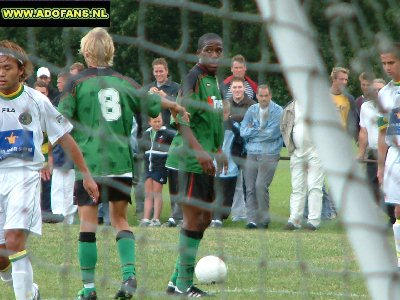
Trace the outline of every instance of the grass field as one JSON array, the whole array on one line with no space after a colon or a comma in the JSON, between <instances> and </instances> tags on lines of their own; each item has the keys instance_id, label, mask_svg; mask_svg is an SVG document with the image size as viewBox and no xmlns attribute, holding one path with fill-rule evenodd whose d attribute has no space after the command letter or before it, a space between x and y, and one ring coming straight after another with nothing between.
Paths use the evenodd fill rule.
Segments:
<instances>
[{"instance_id":1,"label":"grass field","mask_svg":"<svg viewBox=\"0 0 400 300\"><path fill-rule=\"evenodd\" d=\"M289 213L290 178L287 161L280 161L270 192L272 219L269 230L244 230L244 223L233 223L229 221L221 228L207 230L199 251L199 257L211 254L223 255L228 267L228 278L224 284L199 287L215 293L217 299L370 299L356 261L353 255L339 220L327 221L322 224L321 229L315 232L304 231L288 232L282 230ZM42 300L59 299L72 299L81 286L77 257L77 239L79 230L78 225L67 226L62 224L44 224L42 238L30 237L29 247L33 262L35 282L39 283ZM129 219L136 237L137 273L139 289L135 299L168 299L164 291L175 262L177 250L176 245L179 228L138 228L133 206L129 212ZM111 299L119 286L120 278L115 243L115 233L108 227L100 226L97 236L99 253L97 273L97 286L99 299ZM0 283L0 300L13 299L12 291ZM163 215L164 221L168 215L169 203L166 203Z\"/></svg>"}]
</instances>

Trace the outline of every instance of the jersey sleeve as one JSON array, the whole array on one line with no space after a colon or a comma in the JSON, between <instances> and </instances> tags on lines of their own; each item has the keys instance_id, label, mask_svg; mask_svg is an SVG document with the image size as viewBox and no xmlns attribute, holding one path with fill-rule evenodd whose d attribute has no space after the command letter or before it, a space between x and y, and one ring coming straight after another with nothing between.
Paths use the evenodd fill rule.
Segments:
<instances>
[{"instance_id":1,"label":"jersey sleeve","mask_svg":"<svg viewBox=\"0 0 400 300\"><path fill-rule=\"evenodd\" d=\"M366 106L364 102L361 106L360 113L360 119L359 123L360 127L361 127L365 128L366 126L366 118L368 117L366 113Z\"/></svg>"},{"instance_id":2,"label":"jersey sleeve","mask_svg":"<svg viewBox=\"0 0 400 300\"><path fill-rule=\"evenodd\" d=\"M68 81L65 87L65 89L62 95L61 95L59 104L57 108L60 113L66 117L66 118L71 119L74 117L76 108L76 101L75 94L73 90L73 81Z\"/></svg>"},{"instance_id":3,"label":"jersey sleeve","mask_svg":"<svg viewBox=\"0 0 400 300\"><path fill-rule=\"evenodd\" d=\"M51 102L46 99L42 101L43 105L43 113L41 117L41 122L42 130L47 133L49 141L54 145L57 141L57 140L65 134L71 131L73 127L71 123L61 114L55 109Z\"/></svg>"},{"instance_id":4,"label":"jersey sleeve","mask_svg":"<svg viewBox=\"0 0 400 300\"><path fill-rule=\"evenodd\" d=\"M194 113L196 109L196 105L192 105L196 102L200 100L199 95L195 92L199 74L199 72L195 69L190 72L186 76L184 81L178 94L177 101L181 106L185 107L186 110L190 115L192 119ZM189 122L183 119L181 115L177 115L177 119L178 123L183 125L190 126L190 120Z\"/></svg>"}]
</instances>

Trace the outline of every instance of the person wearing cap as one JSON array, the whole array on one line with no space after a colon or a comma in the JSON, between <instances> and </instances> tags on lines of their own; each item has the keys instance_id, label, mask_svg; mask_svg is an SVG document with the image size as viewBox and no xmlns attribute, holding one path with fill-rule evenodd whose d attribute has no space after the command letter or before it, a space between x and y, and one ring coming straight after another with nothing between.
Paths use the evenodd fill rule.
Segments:
<instances>
[{"instance_id":1,"label":"person wearing cap","mask_svg":"<svg viewBox=\"0 0 400 300\"><path fill-rule=\"evenodd\" d=\"M37 71L36 76L37 74L37 80L39 80L39 79L47 83L48 87L48 97L53 104L54 97L55 98L57 97L59 93L51 84L51 75L50 70L46 67L40 67Z\"/></svg>"}]
</instances>

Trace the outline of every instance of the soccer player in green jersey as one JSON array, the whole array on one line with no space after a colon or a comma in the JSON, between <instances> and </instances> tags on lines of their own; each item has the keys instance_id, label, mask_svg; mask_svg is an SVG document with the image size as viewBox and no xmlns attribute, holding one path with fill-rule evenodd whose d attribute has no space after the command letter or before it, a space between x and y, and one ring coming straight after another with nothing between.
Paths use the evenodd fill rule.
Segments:
<instances>
[{"instance_id":1,"label":"soccer player in green jersey","mask_svg":"<svg viewBox=\"0 0 400 300\"><path fill-rule=\"evenodd\" d=\"M193 285L193 275L196 256L200 242L206 229L211 221L211 215L210 206L215 197L214 186L214 178L216 171L213 161L217 157L219 171L223 166L226 173L227 163L226 157L221 152L224 135L222 101L217 79L215 75L223 49L222 39L216 33L207 33L198 39L198 48L197 52L199 59L198 63L192 68L185 78L177 99L186 109L190 115L190 120L178 116L177 121L178 132L171 145L166 165L168 168L178 170L179 174L179 191L185 193L182 205L183 215L183 224L179 239L179 253L174 272L167 287L167 294L181 294L191 297L200 297L207 296L207 293L202 291Z\"/></svg>"},{"instance_id":2,"label":"soccer player in green jersey","mask_svg":"<svg viewBox=\"0 0 400 300\"><path fill-rule=\"evenodd\" d=\"M111 224L117 231L116 239L122 274L122 284L114 299L130 299L136 290L135 263L135 245L134 236L127 221L127 206L130 201L130 191L133 167L132 156L128 142L132 125L134 114L140 111L146 112L152 117L159 115L161 107L170 109L174 117L177 113L186 114L185 109L176 103L164 99L157 95L150 95L139 90L139 85L131 79L121 75L111 69L114 53L114 45L111 36L102 28L94 28L82 38L80 50L88 67L73 78L66 87L58 109L77 125L72 133L81 149L86 160L89 168L101 188L100 200L110 202L110 214ZM78 249L79 260L83 284L83 288L79 293L77 299L97 299L95 284L95 270L97 258L96 233L97 225L97 205L82 188L82 182L78 180L76 184L77 196L77 203L81 222Z\"/></svg>"}]
</instances>

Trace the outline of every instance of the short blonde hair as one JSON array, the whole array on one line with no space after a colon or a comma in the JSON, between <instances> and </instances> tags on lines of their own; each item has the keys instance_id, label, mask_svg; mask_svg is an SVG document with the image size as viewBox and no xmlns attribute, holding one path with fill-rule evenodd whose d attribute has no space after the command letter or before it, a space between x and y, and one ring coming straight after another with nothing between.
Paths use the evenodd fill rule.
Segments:
<instances>
[{"instance_id":1,"label":"short blonde hair","mask_svg":"<svg viewBox=\"0 0 400 300\"><path fill-rule=\"evenodd\" d=\"M381 78L377 78L373 80L373 83L380 83L386 85L387 84L385 80Z\"/></svg>"},{"instance_id":2,"label":"short blonde hair","mask_svg":"<svg viewBox=\"0 0 400 300\"><path fill-rule=\"evenodd\" d=\"M80 48L80 52L84 57L88 65L88 66L103 67L112 66L113 64L114 50L115 52L114 44L112 38L105 29L98 27L89 31L81 40Z\"/></svg>"},{"instance_id":3,"label":"short blonde hair","mask_svg":"<svg viewBox=\"0 0 400 300\"><path fill-rule=\"evenodd\" d=\"M332 69L331 76L330 74L331 78L331 79L335 79L337 78L337 74L340 73L344 73L348 75L349 73L349 69L342 67L335 67Z\"/></svg>"}]
</instances>

